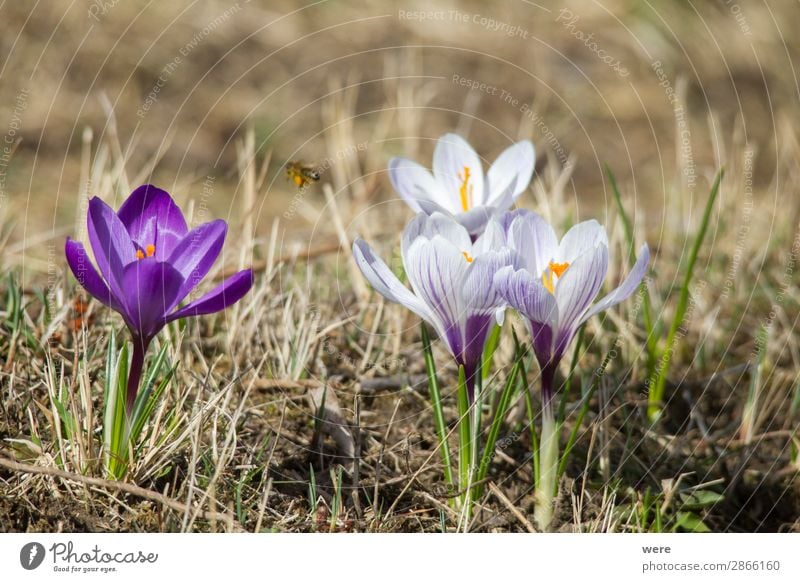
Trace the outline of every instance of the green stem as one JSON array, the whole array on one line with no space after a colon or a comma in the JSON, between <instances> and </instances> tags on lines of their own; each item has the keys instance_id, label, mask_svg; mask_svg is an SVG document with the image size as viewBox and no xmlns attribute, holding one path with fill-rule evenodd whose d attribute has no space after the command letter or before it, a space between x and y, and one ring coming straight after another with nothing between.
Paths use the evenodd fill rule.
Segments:
<instances>
[{"instance_id":1,"label":"green stem","mask_svg":"<svg viewBox=\"0 0 800 582\"><path fill-rule=\"evenodd\" d=\"M470 479L471 441L469 398L467 382L464 367L459 365L458 389L457 394L459 444L459 497L462 509L466 509L466 523L470 518L470 493L468 489Z\"/></svg>"},{"instance_id":2,"label":"green stem","mask_svg":"<svg viewBox=\"0 0 800 582\"><path fill-rule=\"evenodd\" d=\"M545 531L549 530L553 517L553 506L557 491L557 477L559 460L558 447L558 431L553 409L552 402L545 402L542 408L542 428L539 453L539 477L535 493L535 499L534 518L540 530Z\"/></svg>"}]
</instances>

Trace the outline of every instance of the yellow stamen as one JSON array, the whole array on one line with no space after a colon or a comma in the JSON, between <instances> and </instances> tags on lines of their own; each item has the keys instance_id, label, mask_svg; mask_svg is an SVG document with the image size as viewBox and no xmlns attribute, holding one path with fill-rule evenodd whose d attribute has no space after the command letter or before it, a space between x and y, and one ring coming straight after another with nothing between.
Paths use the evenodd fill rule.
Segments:
<instances>
[{"instance_id":1,"label":"yellow stamen","mask_svg":"<svg viewBox=\"0 0 800 582\"><path fill-rule=\"evenodd\" d=\"M144 252L138 248L136 251L136 258L140 260L146 257L150 257L154 256L155 250L155 245L151 244L147 244Z\"/></svg>"},{"instance_id":2,"label":"yellow stamen","mask_svg":"<svg viewBox=\"0 0 800 582\"><path fill-rule=\"evenodd\" d=\"M559 263L555 263L551 261L542 275L542 281L545 288L552 294L554 294L554 283L553 276L560 278L569 266L569 262Z\"/></svg>"},{"instance_id":3,"label":"yellow stamen","mask_svg":"<svg viewBox=\"0 0 800 582\"><path fill-rule=\"evenodd\" d=\"M462 207L463 211L468 211L470 209L472 200L472 193L473 189L469 182L471 175L470 169L468 166L464 166L463 170L463 174L459 174L458 176L462 183L459 189Z\"/></svg>"},{"instance_id":4,"label":"yellow stamen","mask_svg":"<svg viewBox=\"0 0 800 582\"><path fill-rule=\"evenodd\" d=\"M462 253L468 263L472 263L474 259L468 252L464 251L462 251Z\"/></svg>"}]
</instances>

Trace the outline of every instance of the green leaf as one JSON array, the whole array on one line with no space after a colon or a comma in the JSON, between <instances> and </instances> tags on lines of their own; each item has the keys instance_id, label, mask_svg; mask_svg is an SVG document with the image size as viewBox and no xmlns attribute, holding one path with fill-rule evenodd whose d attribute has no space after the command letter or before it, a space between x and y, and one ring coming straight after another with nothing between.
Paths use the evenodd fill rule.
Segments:
<instances>
[{"instance_id":1,"label":"green leaf","mask_svg":"<svg viewBox=\"0 0 800 582\"><path fill-rule=\"evenodd\" d=\"M693 513L689 512L678 512L675 522L672 529L674 531L682 530L694 533L706 533L710 532L710 528L704 523L700 517Z\"/></svg>"}]
</instances>

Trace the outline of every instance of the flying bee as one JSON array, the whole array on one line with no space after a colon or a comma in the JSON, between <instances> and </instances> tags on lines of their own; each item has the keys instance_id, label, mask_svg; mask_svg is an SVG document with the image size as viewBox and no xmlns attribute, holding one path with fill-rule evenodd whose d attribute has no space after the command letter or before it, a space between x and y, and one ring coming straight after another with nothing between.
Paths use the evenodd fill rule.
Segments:
<instances>
[{"instance_id":1,"label":"flying bee","mask_svg":"<svg viewBox=\"0 0 800 582\"><path fill-rule=\"evenodd\" d=\"M298 188L302 188L311 182L317 182L320 178L320 172L316 168L301 161L290 161L286 166L286 172L288 179L294 183Z\"/></svg>"}]
</instances>

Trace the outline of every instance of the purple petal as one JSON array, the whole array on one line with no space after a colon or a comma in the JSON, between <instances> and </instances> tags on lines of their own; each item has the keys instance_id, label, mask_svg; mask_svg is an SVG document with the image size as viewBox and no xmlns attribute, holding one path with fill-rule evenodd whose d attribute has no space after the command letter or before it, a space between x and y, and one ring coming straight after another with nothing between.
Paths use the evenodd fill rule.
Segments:
<instances>
[{"instance_id":1,"label":"purple petal","mask_svg":"<svg viewBox=\"0 0 800 582\"><path fill-rule=\"evenodd\" d=\"M467 369L474 371L482 357L487 338L490 330L495 320L493 312L480 314L471 315L466 318L464 329L464 336L463 359L460 363L464 364Z\"/></svg>"},{"instance_id":2,"label":"purple petal","mask_svg":"<svg viewBox=\"0 0 800 582\"><path fill-rule=\"evenodd\" d=\"M227 279L211 291L197 300L188 304L169 315L166 321L173 321L177 319L214 313L225 309L239 300L250 290L253 284L254 278L252 269L248 269L239 272Z\"/></svg>"},{"instance_id":3,"label":"purple petal","mask_svg":"<svg viewBox=\"0 0 800 582\"><path fill-rule=\"evenodd\" d=\"M167 315L181 299L179 293L184 280L181 274L168 263L159 262L152 258L134 261L125 268L123 279L126 294L125 299L128 325L140 336L146 338L154 336L168 321Z\"/></svg>"},{"instance_id":4,"label":"purple petal","mask_svg":"<svg viewBox=\"0 0 800 582\"><path fill-rule=\"evenodd\" d=\"M167 261L184 277L184 284L180 296L185 297L195 287L199 284L209 271L221 252L227 231L227 225L224 220L215 220L215 221L198 226L187 234L177 245Z\"/></svg>"},{"instance_id":5,"label":"purple petal","mask_svg":"<svg viewBox=\"0 0 800 582\"><path fill-rule=\"evenodd\" d=\"M119 209L118 215L130 234L131 239L143 250L150 244L155 246L155 258L159 261L164 261L169 257L173 250L188 232L186 222L180 209L167 192L152 185L143 185L134 190Z\"/></svg>"},{"instance_id":6,"label":"purple petal","mask_svg":"<svg viewBox=\"0 0 800 582\"><path fill-rule=\"evenodd\" d=\"M112 294L121 300L124 295L123 274L125 267L136 260L136 249L125 226L114 211L99 198L95 197L89 201L89 209L87 221L89 239L96 262L100 272L110 288Z\"/></svg>"},{"instance_id":7,"label":"purple petal","mask_svg":"<svg viewBox=\"0 0 800 582\"><path fill-rule=\"evenodd\" d=\"M540 279L524 269L516 270L512 265L499 270L494 277L494 284L499 294L504 297L507 302L523 316L533 322L547 325L555 329L557 324L559 311L555 297L545 288Z\"/></svg>"},{"instance_id":8,"label":"purple petal","mask_svg":"<svg viewBox=\"0 0 800 582\"><path fill-rule=\"evenodd\" d=\"M80 242L72 240L68 236L65 246L65 251L67 262L75 277L82 287L95 298L105 305L120 312L119 304L112 295L108 286L97 271L90 260L84 247Z\"/></svg>"},{"instance_id":9,"label":"purple petal","mask_svg":"<svg viewBox=\"0 0 800 582\"><path fill-rule=\"evenodd\" d=\"M582 318L579 325L583 323L594 315L614 306L630 297L634 293L645 276L650 257L649 249L646 243L639 249L639 255L635 264L626 278L621 285L609 293L589 309Z\"/></svg>"}]
</instances>

